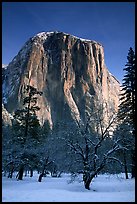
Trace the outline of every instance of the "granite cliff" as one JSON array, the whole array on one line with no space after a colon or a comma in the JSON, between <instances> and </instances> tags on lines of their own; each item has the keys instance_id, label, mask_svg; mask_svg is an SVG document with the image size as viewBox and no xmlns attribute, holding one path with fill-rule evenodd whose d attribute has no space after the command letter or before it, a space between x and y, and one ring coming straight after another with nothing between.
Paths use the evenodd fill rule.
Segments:
<instances>
[{"instance_id":1,"label":"granite cliff","mask_svg":"<svg viewBox=\"0 0 137 204\"><path fill-rule=\"evenodd\" d=\"M110 112L117 111L119 102L119 98L120 84L116 78L109 72L105 64L103 47L100 43L90 40L83 39L61 32L42 32L29 39L7 67L3 71L2 77L3 81L2 85L3 91L3 101L4 105L9 112L12 113L22 105L23 90L28 83L43 92L43 96L38 98L38 104L41 109L37 114L42 124L46 120L50 121L51 126L61 120L71 120L75 118L84 120L86 113L95 101L97 97L99 101L107 104Z\"/></svg>"}]
</instances>

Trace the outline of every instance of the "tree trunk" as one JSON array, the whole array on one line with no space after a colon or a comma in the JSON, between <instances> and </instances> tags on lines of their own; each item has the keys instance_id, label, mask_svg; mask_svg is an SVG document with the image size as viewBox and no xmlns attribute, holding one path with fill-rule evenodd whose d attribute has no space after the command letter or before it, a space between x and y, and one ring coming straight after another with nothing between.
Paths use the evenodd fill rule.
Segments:
<instances>
[{"instance_id":1,"label":"tree trunk","mask_svg":"<svg viewBox=\"0 0 137 204\"><path fill-rule=\"evenodd\" d=\"M125 149L123 153L124 159L124 166L126 179L128 179L128 172L127 165L126 154Z\"/></svg>"},{"instance_id":2,"label":"tree trunk","mask_svg":"<svg viewBox=\"0 0 137 204\"><path fill-rule=\"evenodd\" d=\"M44 177L45 171L46 164L44 164L42 172L39 176L39 177L38 181L41 182L42 180L43 175ZM46 162L47 164L48 161L48 157Z\"/></svg>"},{"instance_id":3,"label":"tree trunk","mask_svg":"<svg viewBox=\"0 0 137 204\"><path fill-rule=\"evenodd\" d=\"M23 180L23 179L24 165L23 167L23 164L20 168L18 173L16 177L18 180Z\"/></svg>"},{"instance_id":4,"label":"tree trunk","mask_svg":"<svg viewBox=\"0 0 137 204\"><path fill-rule=\"evenodd\" d=\"M8 178L12 178L14 170L13 172L13 170L12 168L10 172L9 170Z\"/></svg>"},{"instance_id":5,"label":"tree trunk","mask_svg":"<svg viewBox=\"0 0 137 204\"><path fill-rule=\"evenodd\" d=\"M3 176L6 176L7 172L5 169L4 172Z\"/></svg>"},{"instance_id":6,"label":"tree trunk","mask_svg":"<svg viewBox=\"0 0 137 204\"><path fill-rule=\"evenodd\" d=\"M91 181L90 172L84 171L83 177L84 185L86 189L90 190L90 185Z\"/></svg>"},{"instance_id":7,"label":"tree trunk","mask_svg":"<svg viewBox=\"0 0 137 204\"><path fill-rule=\"evenodd\" d=\"M132 173L132 178L135 178L135 150L133 149L131 153L132 159L132 168L131 175Z\"/></svg>"},{"instance_id":8,"label":"tree trunk","mask_svg":"<svg viewBox=\"0 0 137 204\"><path fill-rule=\"evenodd\" d=\"M127 165L124 166L125 170L125 174L127 180L128 178L128 176Z\"/></svg>"},{"instance_id":9,"label":"tree trunk","mask_svg":"<svg viewBox=\"0 0 137 204\"><path fill-rule=\"evenodd\" d=\"M94 170L96 173L96 160L97 150L98 146L95 147L94 158L94 162L93 160L94 164ZM97 177L97 173L95 176Z\"/></svg>"},{"instance_id":10,"label":"tree trunk","mask_svg":"<svg viewBox=\"0 0 137 204\"><path fill-rule=\"evenodd\" d=\"M33 171L34 170L30 169L30 177L33 177Z\"/></svg>"},{"instance_id":11,"label":"tree trunk","mask_svg":"<svg viewBox=\"0 0 137 204\"><path fill-rule=\"evenodd\" d=\"M42 171L43 172L39 175L38 182L41 182L42 180L43 175L44 177L45 166L45 164Z\"/></svg>"},{"instance_id":12,"label":"tree trunk","mask_svg":"<svg viewBox=\"0 0 137 204\"><path fill-rule=\"evenodd\" d=\"M11 163L10 170L9 171L8 178L12 178L14 170L13 163Z\"/></svg>"},{"instance_id":13,"label":"tree trunk","mask_svg":"<svg viewBox=\"0 0 137 204\"><path fill-rule=\"evenodd\" d=\"M41 182L42 180L43 175L44 177L44 173L41 173L39 176L39 177L38 181Z\"/></svg>"},{"instance_id":14,"label":"tree trunk","mask_svg":"<svg viewBox=\"0 0 137 204\"><path fill-rule=\"evenodd\" d=\"M87 190L90 190L90 186L89 188L91 182L89 178L85 183L84 181L84 185Z\"/></svg>"}]
</instances>

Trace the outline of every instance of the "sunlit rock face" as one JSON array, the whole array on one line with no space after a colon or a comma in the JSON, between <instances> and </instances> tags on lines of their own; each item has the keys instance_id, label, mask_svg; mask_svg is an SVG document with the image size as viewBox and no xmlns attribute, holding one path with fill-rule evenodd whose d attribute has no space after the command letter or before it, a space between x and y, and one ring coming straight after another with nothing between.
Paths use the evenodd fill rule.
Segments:
<instances>
[{"instance_id":1,"label":"sunlit rock face","mask_svg":"<svg viewBox=\"0 0 137 204\"><path fill-rule=\"evenodd\" d=\"M3 104L2 105L2 125L5 126L11 126L12 125L12 121L13 117L12 116L5 108Z\"/></svg>"},{"instance_id":2,"label":"sunlit rock face","mask_svg":"<svg viewBox=\"0 0 137 204\"><path fill-rule=\"evenodd\" d=\"M82 39L62 32L42 32L33 37L28 40L19 52L8 66L4 72L3 81L3 102L9 112L13 112L22 105L22 99L24 95L24 89L27 84L31 85L43 92L43 95L38 97L38 105L41 109L37 114L42 124L46 120L50 121L51 127L57 122L62 120L67 121L76 119L84 121L87 112L91 109L98 97L100 103L106 103L110 112L117 111L118 107L119 99L120 84L114 76L112 76L106 67L104 60L104 50L102 45L96 41Z\"/></svg>"}]
</instances>

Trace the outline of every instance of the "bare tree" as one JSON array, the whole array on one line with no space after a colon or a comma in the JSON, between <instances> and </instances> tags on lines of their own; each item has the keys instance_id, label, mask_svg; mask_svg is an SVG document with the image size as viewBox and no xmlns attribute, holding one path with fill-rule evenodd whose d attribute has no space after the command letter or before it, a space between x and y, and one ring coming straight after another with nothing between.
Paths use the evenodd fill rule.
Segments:
<instances>
[{"instance_id":1,"label":"bare tree","mask_svg":"<svg viewBox=\"0 0 137 204\"><path fill-rule=\"evenodd\" d=\"M124 147L123 149L118 151L116 154L117 157L122 161L123 165L123 169L125 173L125 178L127 179L129 178L128 173L131 172L132 172L132 149L135 143L134 139L133 141L132 129L131 125L128 122L124 121L122 122L118 121L118 123L117 127L114 132L113 137L115 140L119 138L120 140L120 145Z\"/></svg>"},{"instance_id":2,"label":"bare tree","mask_svg":"<svg viewBox=\"0 0 137 204\"><path fill-rule=\"evenodd\" d=\"M121 163L121 161L117 159L117 158L113 156L113 153L124 148L119 144L120 140L120 139L114 141L111 135L112 135L112 130L113 130L116 123L116 118L117 118L114 114L108 117L106 117L106 123L104 119L104 114L108 114L107 109L108 108L103 105L98 105L98 108L96 107L95 111L91 113L87 116L87 120L85 124L83 124L80 122L76 120L77 126L79 133L79 137L76 141L76 137L75 139L69 139L67 140L67 144L70 148L71 151L77 155L78 155L78 157L77 161L82 163L83 168L82 170L83 176L83 180L85 188L89 190L90 188L90 184L92 180L107 164L109 160L113 160L117 161ZM108 146L108 142L109 140L109 144Z\"/></svg>"}]
</instances>

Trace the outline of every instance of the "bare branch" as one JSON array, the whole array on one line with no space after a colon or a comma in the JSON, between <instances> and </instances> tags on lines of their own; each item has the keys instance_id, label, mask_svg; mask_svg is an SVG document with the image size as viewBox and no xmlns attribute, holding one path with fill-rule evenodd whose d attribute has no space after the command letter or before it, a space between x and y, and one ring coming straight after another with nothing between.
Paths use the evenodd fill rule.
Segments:
<instances>
[{"instance_id":1,"label":"bare branch","mask_svg":"<svg viewBox=\"0 0 137 204\"><path fill-rule=\"evenodd\" d=\"M77 149L75 145L75 143L74 145L72 141L68 141L70 142L67 144L74 152L78 154L84 159L84 158L83 150L81 153L81 149L83 148L81 148ZM78 150L80 149L80 151Z\"/></svg>"},{"instance_id":2,"label":"bare branch","mask_svg":"<svg viewBox=\"0 0 137 204\"><path fill-rule=\"evenodd\" d=\"M113 157L109 157L106 159L114 160L118 162L123 166L124 166L123 162L118 159L119 158Z\"/></svg>"}]
</instances>

